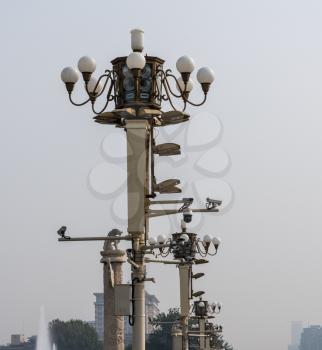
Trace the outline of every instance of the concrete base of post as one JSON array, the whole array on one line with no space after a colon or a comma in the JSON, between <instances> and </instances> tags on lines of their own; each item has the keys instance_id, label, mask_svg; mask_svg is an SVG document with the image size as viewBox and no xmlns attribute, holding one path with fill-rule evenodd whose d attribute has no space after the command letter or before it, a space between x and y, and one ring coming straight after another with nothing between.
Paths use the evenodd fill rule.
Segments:
<instances>
[{"instance_id":1,"label":"concrete base of post","mask_svg":"<svg viewBox=\"0 0 322 350\"><path fill-rule=\"evenodd\" d=\"M102 257L101 261L104 265L104 343L103 350L124 350L124 316L115 316L115 296L114 285L122 283L123 272L122 271L122 265L126 260L126 253L122 250L118 249L117 244L113 242L106 241L104 245L104 250L100 252Z\"/></svg>"},{"instance_id":2,"label":"concrete base of post","mask_svg":"<svg viewBox=\"0 0 322 350\"><path fill-rule=\"evenodd\" d=\"M171 335L172 337L172 350L182 350L182 330L177 326L179 325L174 325L172 329Z\"/></svg>"}]
</instances>

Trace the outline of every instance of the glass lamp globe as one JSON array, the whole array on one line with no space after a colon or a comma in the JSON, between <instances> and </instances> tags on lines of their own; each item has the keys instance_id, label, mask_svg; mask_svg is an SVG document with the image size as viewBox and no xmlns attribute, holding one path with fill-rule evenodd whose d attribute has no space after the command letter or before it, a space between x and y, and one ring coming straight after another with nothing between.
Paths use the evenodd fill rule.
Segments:
<instances>
[{"instance_id":1,"label":"glass lamp globe","mask_svg":"<svg viewBox=\"0 0 322 350\"><path fill-rule=\"evenodd\" d=\"M134 29L132 30L131 31L131 47L133 51L138 52L142 52L144 47L144 31L140 29Z\"/></svg>"},{"instance_id":2,"label":"glass lamp globe","mask_svg":"<svg viewBox=\"0 0 322 350\"><path fill-rule=\"evenodd\" d=\"M94 58L88 56L84 56L80 58L78 62L78 69L83 73L92 73L95 71L96 67L96 62Z\"/></svg>"},{"instance_id":3,"label":"glass lamp globe","mask_svg":"<svg viewBox=\"0 0 322 350\"><path fill-rule=\"evenodd\" d=\"M200 308L204 308L205 307L205 303L202 301L201 300L198 304L198 305Z\"/></svg>"},{"instance_id":4,"label":"glass lamp globe","mask_svg":"<svg viewBox=\"0 0 322 350\"><path fill-rule=\"evenodd\" d=\"M206 234L203 238L203 242L206 243L211 243L213 238L212 237L211 235Z\"/></svg>"},{"instance_id":5,"label":"glass lamp globe","mask_svg":"<svg viewBox=\"0 0 322 350\"><path fill-rule=\"evenodd\" d=\"M207 67L202 67L204 68L200 68L197 73L197 78L198 82L202 84L205 83L211 84L214 81L215 77L214 73L212 69Z\"/></svg>"},{"instance_id":6,"label":"glass lamp globe","mask_svg":"<svg viewBox=\"0 0 322 350\"><path fill-rule=\"evenodd\" d=\"M160 244L164 244L165 243L167 239L165 235L160 234L157 238L157 242Z\"/></svg>"},{"instance_id":7,"label":"glass lamp globe","mask_svg":"<svg viewBox=\"0 0 322 350\"><path fill-rule=\"evenodd\" d=\"M216 237L215 236L212 240L212 241L215 246L219 246L221 243L221 239Z\"/></svg>"},{"instance_id":8,"label":"glass lamp globe","mask_svg":"<svg viewBox=\"0 0 322 350\"><path fill-rule=\"evenodd\" d=\"M145 65L146 61L144 56L142 53L138 52L132 52L128 57L127 56L126 63L129 69L143 69Z\"/></svg>"},{"instance_id":9,"label":"glass lamp globe","mask_svg":"<svg viewBox=\"0 0 322 350\"><path fill-rule=\"evenodd\" d=\"M217 302L213 302L211 305L212 310L215 311L217 307Z\"/></svg>"},{"instance_id":10,"label":"glass lamp globe","mask_svg":"<svg viewBox=\"0 0 322 350\"><path fill-rule=\"evenodd\" d=\"M79 73L74 68L70 67L67 67L63 69L61 73L61 78L64 83L75 83L78 81L79 77Z\"/></svg>"},{"instance_id":11,"label":"glass lamp globe","mask_svg":"<svg viewBox=\"0 0 322 350\"><path fill-rule=\"evenodd\" d=\"M148 241L150 245L154 245L157 244L157 239L154 237L150 237Z\"/></svg>"},{"instance_id":12,"label":"glass lamp globe","mask_svg":"<svg viewBox=\"0 0 322 350\"><path fill-rule=\"evenodd\" d=\"M96 87L97 81L97 79L95 78L91 78L88 83L87 88L90 93L93 93L98 94L102 91L103 85L102 87L101 81Z\"/></svg>"},{"instance_id":13,"label":"glass lamp globe","mask_svg":"<svg viewBox=\"0 0 322 350\"><path fill-rule=\"evenodd\" d=\"M180 92L191 92L194 86L193 80L190 77L185 88L185 84L182 78L180 76L178 79L177 90Z\"/></svg>"},{"instance_id":14,"label":"glass lamp globe","mask_svg":"<svg viewBox=\"0 0 322 350\"><path fill-rule=\"evenodd\" d=\"M181 235L180 236L180 240L185 243L189 241L189 236L187 234L183 234Z\"/></svg>"},{"instance_id":15,"label":"glass lamp globe","mask_svg":"<svg viewBox=\"0 0 322 350\"><path fill-rule=\"evenodd\" d=\"M190 73L194 70L195 66L194 60L190 57L185 55L179 58L176 63L177 70L181 73Z\"/></svg>"}]
</instances>

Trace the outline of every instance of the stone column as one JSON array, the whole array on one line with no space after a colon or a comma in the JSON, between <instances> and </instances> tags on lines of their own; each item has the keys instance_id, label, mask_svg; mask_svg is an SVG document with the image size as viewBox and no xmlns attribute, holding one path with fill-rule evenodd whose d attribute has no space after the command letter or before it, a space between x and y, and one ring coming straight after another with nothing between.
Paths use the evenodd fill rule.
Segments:
<instances>
[{"instance_id":1,"label":"stone column","mask_svg":"<svg viewBox=\"0 0 322 350\"><path fill-rule=\"evenodd\" d=\"M105 241L104 250L100 252L102 257L101 261L104 265L104 345L103 350L124 350L124 316L115 316L115 305L114 301L115 295L114 285L121 284L122 282L122 265L126 260L126 253L122 250L118 249L117 243L109 241Z\"/></svg>"}]
</instances>

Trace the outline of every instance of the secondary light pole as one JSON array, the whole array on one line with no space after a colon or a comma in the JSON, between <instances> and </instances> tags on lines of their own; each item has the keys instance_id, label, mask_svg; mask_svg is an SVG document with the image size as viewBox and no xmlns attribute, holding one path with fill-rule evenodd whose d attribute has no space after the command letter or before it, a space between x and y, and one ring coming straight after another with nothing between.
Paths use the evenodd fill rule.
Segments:
<instances>
[{"instance_id":1,"label":"secondary light pole","mask_svg":"<svg viewBox=\"0 0 322 350\"><path fill-rule=\"evenodd\" d=\"M217 339L222 331L222 326L216 325L208 321L215 317L212 315L220 313L222 307L222 303L216 303L209 304L207 300L203 300L201 296L200 299L194 302L192 311L194 315L192 318L198 322L194 325L196 330L190 330L190 336L199 338L198 349L203 350L207 350L216 349L216 345Z\"/></svg>"},{"instance_id":2,"label":"secondary light pole","mask_svg":"<svg viewBox=\"0 0 322 350\"><path fill-rule=\"evenodd\" d=\"M209 199L205 209L192 209L185 207L177 209L151 210L150 206L154 204L176 204L185 201L151 201L156 197L156 193L178 193L182 191L177 186L181 180L171 179L157 183L154 171L154 155L165 156L180 154L180 146L172 143L155 145L154 128L185 122L189 120L189 115L184 112L188 105L200 106L206 101L208 92L211 84L214 80L214 72L209 68L200 68L197 74L197 79L201 86L204 96L200 103L191 102L190 93L193 87L191 76L195 66L193 59L187 56L179 58L176 65L181 77L176 77L170 69L163 70L164 59L156 57L143 55L144 43L144 32L139 29L133 29L131 33L131 45L133 52L124 57L118 57L111 61L113 68L107 70L97 79L93 77L96 66L95 60L87 56L82 57L77 64L83 78L87 98L82 102L78 103L73 100L72 95L75 84L79 79L79 73L76 69L69 67L62 70L61 77L66 86L69 98L72 104L80 106L90 103L95 116L94 121L101 124L109 124L125 130L127 139L128 203L128 235L117 239L131 241L131 248L127 250L128 257L132 270L133 313L130 319L133 329L132 350L145 350L145 297L144 284L147 280L145 262L157 262L146 258L146 251L152 248L146 245L149 238L149 218L164 215L178 214L191 215L193 211L198 212L211 212L218 211L219 202ZM97 108L97 101L104 93L105 99L101 108ZM167 112L161 110L163 101L170 105L171 110ZM71 240L103 240L104 237L90 237ZM114 103L115 109L111 111L106 111L110 103ZM176 107L174 97L181 101L181 108ZM66 240L64 234L60 240ZM190 270L183 264L185 270Z\"/></svg>"}]
</instances>

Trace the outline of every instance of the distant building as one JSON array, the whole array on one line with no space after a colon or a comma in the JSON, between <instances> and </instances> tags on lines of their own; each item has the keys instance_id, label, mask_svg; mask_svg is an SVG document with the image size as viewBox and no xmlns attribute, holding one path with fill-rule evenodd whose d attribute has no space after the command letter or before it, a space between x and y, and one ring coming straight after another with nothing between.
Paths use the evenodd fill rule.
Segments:
<instances>
[{"instance_id":1,"label":"distant building","mask_svg":"<svg viewBox=\"0 0 322 350\"><path fill-rule=\"evenodd\" d=\"M104 294L102 293L94 293L95 298L96 296L96 301L94 302L95 308L95 328L98 334L98 336L99 340L103 341L104 337Z\"/></svg>"},{"instance_id":2,"label":"distant building","mask_svg":"<svg viewBox=\"0 0 322 350\"><path fill-rule=\"evenodd\" d=\"M18 334L15 334L11 336L11 343L8 345L0 346L0 350L35 350L36 346L36 336L33 336L27 339L22 335Z\"/></svg>"},{"instance_id":3,"label":"distant building","mask_svg":"<svg viewBox=\"0 0 322 350\"><path fill-rule=\"evenodd\" d=\"M288 350L299 350L300 341L303 328L303 325L301 321L292 321L291 324L291 344L288 346Z\"/></svg>"},{"instance_id":4,"label":"distant building","mask_svg":"<svg viewBox=\"0 0 322 350\"><path fill-rule=\"evenodd\" d=\"M11 345L14 346L20 345L26 342L26 339L24 335L18 334L12 334L11 337Z\"/></svg>"},{"instance_id":5,"label":"distant building","mask_svg":"<svg viewBox=\"0 0 322 350\"><path fill-rule=\"evenodd\" d=\"M94 304L95 306L95 328L98 334L99 340L103 341L104 335L104 293L94 293L96 300ZM151 333L153 329L149 323L149 319L156 317L159 312L159 306L158 308L159 301L156 296L145 292L145 302L146 324L146 333L147 335ZM126 345L130 344L131 342L132 327L129 325L127 317L124 317L124 340Z\"/></svg>"},{"instance_id":6,"label":"distant building","mask_svg":"<svg viewBox=\"0 0 322 350\"><path fill-rule=\"evenodd\" d=\"M288 348L288 350L299 350L299 346L297 345L289 345Z\"/></svg>"},{"instance_id":7,"label":"distant building","mask_svg":"<svg viewBox=\"0 0 322 350\"><path fill-rule=\"evenodd\" d=\"M299 350L321 350L322 348L322 330L321 326L310 326L309 328L305 328L302 333L300 343Z\"/></svg>"}]
</instances>

